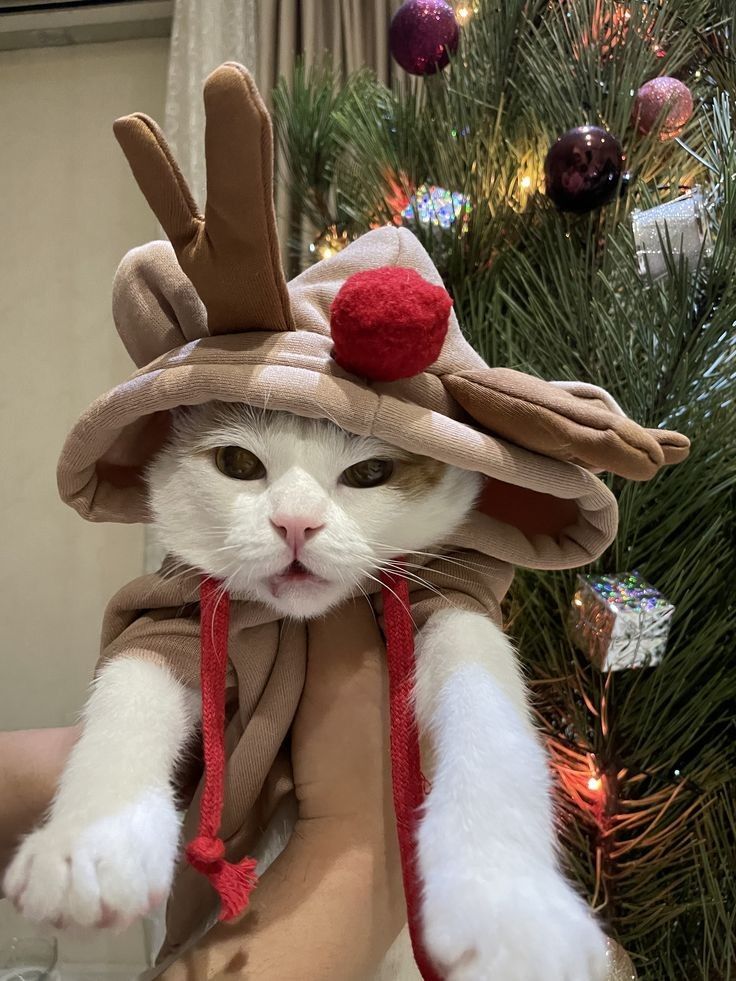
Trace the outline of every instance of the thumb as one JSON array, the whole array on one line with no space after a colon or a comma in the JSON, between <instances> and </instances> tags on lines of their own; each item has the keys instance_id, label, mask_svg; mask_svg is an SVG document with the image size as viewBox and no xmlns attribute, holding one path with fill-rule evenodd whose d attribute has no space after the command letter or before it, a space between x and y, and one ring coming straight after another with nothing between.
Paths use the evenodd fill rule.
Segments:
<instances>
[{"instance_id":1,"label":"thumb","mask_svg":"<svg viewBox=\"0 0 736 981\"><path fill-rule=\"evenodd\" d=\"M387 795L390 801L388 726L388 686L384 643L371 606L363 599L348 602L322 619L309 624L307 670L305 686L293 728L292 751L295 783L302 817L365 812L366 808L377 816Z\"/></svg>"}]
</instances>

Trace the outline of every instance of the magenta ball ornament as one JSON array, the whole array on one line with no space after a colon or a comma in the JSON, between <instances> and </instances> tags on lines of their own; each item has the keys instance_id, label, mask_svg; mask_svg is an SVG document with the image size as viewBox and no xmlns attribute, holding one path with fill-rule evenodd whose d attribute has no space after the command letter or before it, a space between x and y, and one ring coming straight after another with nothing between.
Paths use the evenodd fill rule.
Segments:
<instances>
[{"instance_id":1,"label":"magenta ball ornament","mask_svg":"<svg viewBox=\"0 0 736 981\"><path fill-rule=\"evenodd\" d=\"M392 56L403 69L412 75L429 75L438 72L448 64L450 56L456 52L459 41L459 26L452 6L443 0L406 0L394 15L390 25L389 44Z\"/></svg>"},{"instance_id":2,"label":"magenta ball ornament","mask_svg":"<svg viewBox=\"0 0 736 981\"><path fill-rule=\"evenodd\" d=\"M669 76L660 76L648 81L638 90L633 111L634 121L639 132L647 134L658 128L658 136L661 141L666 141L677 136L693 114L693 97L687 86L677 79Z\"/></svg>"},{"instance_id":3,"label":"magenta ball ornament","mask_svg":"<svg viewBox=\"0 0 736 981\"><path fill-rule=\"evenodd\" d=\"M551 146L545 161L546 194L561 211L583 214L609 203L616 195L621 184L626 159L619 140L605 129L594 126L580 126L565 132Z\"/></svg>"}]
</instances>

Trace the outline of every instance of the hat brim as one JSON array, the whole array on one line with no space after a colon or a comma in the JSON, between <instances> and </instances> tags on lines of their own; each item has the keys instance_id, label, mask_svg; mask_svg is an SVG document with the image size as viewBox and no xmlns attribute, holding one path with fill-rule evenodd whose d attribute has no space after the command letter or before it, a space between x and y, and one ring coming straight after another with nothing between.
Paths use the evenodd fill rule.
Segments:
<instances>
[{"instance_id":1,"label":"hat brim","mask_svg":"<svg viewBox=\"0 0 736 981\"><path fill-rule=\"evenodd\" d=\"M435 375L424 379L425 405L411 403L393 394L391 384L376 389L347 374L329 358L329 338L299 332L288 335L241 335L205 339L162 358L98 399L81 417L67 438L58 466L58 485L63 500L91 521L149 522L145 469L167 438L171 409L215 400L242 403L314 418L327 418L357 436L374 436L406 450L485 475L488 479L468 529L468 546L514 564L535 568L572 568L592 561L609 545L616 533L617 512L615 499L603 483L581 467L531 452L479 429L455 405L455 418L448 414L447 395Z\"/></svg>"}]
</instances>

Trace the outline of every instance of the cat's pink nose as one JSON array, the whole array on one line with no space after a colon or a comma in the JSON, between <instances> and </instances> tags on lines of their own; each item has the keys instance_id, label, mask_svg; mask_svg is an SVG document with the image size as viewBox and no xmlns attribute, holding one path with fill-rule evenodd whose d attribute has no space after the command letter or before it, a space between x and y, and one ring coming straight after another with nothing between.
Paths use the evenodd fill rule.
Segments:
<instances>
[{"instance_id":1,"label":"cat's pink nose","mask_svg":"<svg viewBox=\"0 0 736 981\"><path fill-rule=\"evenodd\" d=\"M276 514L269 520L277 532L286 542L296 555L306 542L325 526L319 520L311 516L289 515Z\"/></svg>"}]
</instances>

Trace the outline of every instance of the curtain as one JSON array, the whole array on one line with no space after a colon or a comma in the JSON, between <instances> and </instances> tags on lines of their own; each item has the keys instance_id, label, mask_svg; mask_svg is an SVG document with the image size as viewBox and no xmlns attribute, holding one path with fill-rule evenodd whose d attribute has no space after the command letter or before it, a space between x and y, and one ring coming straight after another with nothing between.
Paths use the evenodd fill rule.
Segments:
<instances>
[{"instance_id":1,"label":"curtain","mask_svg":"<svg viewBox=\"0 0 736 981\"><path fill-rule=\"evenodd\" d=\"M256 80L265 98L269 102L271 91L281 77L290 78L299 57L308 65L319 63L328 55L334 66L347 75L363 67L373 68L379 80L387 84L391 82L393 65L389 54L388 35L391 16L403 0L259 0L257 11L258 48L256 58ZM318 230L303 227L298 208L283 180L284 169L277 153L276 162L276 205L279 236L287 277L299 272L299 261L290 253L289 244L302 236L306 244Z\"/></svg>"},{"instance_id":2,"label":"curtain","mask_svg":"<svg viewBox=\"0 0 736 981\"><path fill-rule=\"evenodd\" d=\"M203 81L212 70L224 61L235 60L254 71L256 58L256 1L251 0L175 0L166 95L165 131L175 156L189 182L198 205L203 206L205 181L203 150L204 118L202 95Z\"/></svg>"},{"instance_id":3,"label":"curtain","mask_svg":"<svg viewBox=\"0 0 736 981\"><path fill-rule=\"evenodd\" d=\"M236 60L254 71L256 58L256 0L175 0L167 78L164 130L175 158L178 162L200 208L204 208L205 192L203 83L209 72L226 60ZM163 556L147 529L144 548L144 569L152 572L160 566Z\"/></svg>"},{"instance_id":4,"label":"curtain","mask_svg":"<svg viewBox=\"0 0 736 981\"><path fill-rule=\"evenodd\" d=\"M203 152L204 115L202 101L202 83L211 70L227 59L239 61L251 70L265 99L269 102L271 90L281 76L289 77L299 56L309 63L319 62L326 54L348 74L363 66L372 67L383 82L390 81L391 63L388 47L388 29L391 16L402 0L232 0L175 0L166 95L165 133L199 204L203 203L205 182Z\"/></svg>"},{"instance_id":5,"label":"curtain","mask_svg":"<svg viewBox=\"0 0 736 981\"><path fill-rule=\"evenodd\" d=\"M257 13L259 39L256 70L259 86L265 94L275 85L280 76L290 77L297 56L302 56L308 64L320 61L325 54L331 55L334 64L348 73L364 66L372 68L383 82L390 82L391 64L388 47L388 29L391 16L402 0L260 0Z\"/></svg>"}]
</instances>

